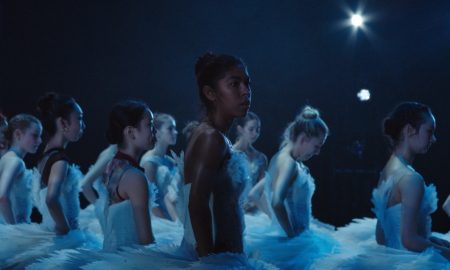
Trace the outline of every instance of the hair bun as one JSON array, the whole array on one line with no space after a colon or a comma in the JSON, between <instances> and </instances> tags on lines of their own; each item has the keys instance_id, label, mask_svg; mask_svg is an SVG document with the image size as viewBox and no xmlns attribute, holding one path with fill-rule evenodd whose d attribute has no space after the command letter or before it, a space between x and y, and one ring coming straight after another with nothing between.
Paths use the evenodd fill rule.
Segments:
<instances>
[{"instance_id":1,"label":"hair bun","mask_svg":"<svg viewBox=\"0 0 450 270\"><path fill-rule=\"evenodd\" d=\"M197 75L202 72L205 68L206 67L213 62L217 55L211 52L206 52L206 53L199 57L195 65L195 74Z\"/></svg>"},{"instance_id":2,"label":"hair bun","mask_svg":"<svg viewBox=\"0 0 450 270\"><path fill-rule=\"evenodd\" d=\"M388 117L384 119L383 124L383 134L394 140L397 139L397 130L398 128L394 120L389 117Z\"/></svg>"},{"instance_id":3,"label":"hair bun","mask_svg":"<svg viewBox=\"0 0 450 270\"><path fill-rule=\"evenodd\" d=\"M300 119L304 119L309 120L316 119L320 117L320 115L319 111L309 106L305 106L302 110L300 114L299 115L296 120Z\"/></svg>"},{"instance_id":4,"label":"hair bun","mask_svg":"<svg viewBox=\"0 0 450 270\"><path fill-rule=\"evenodd\" d=\"M53 92L48 92L41 97L40 97L37 103L37 108L38 112L42 115L49 111L53 111L49 109L53 106L53 101L58 98L58 94Z\"/></svg>"},{"instance_id":5,"label":"hair bun","mask_svg":"<svg viewBox=\"0 0 450 270\"><path fill-rule=\"evenodd\" d=\"M111 121L109 126L106 132L106 136L107 140L110 144L117 144L121 143L121 139L122 137L120 128L121 128L120 124L114 121ZM110 117L115 117L111 115Z\"/></svg>"},{"instance_id":6,"label":"hair bun","mask_svg":"<svg viewBox=\"0 0 450 270\"><path fill-rule=\"evenodd\" d=\"M0 128L5 127L8 125L7 117L4 114L0 113Z\"/></svg>"}]
</instances>

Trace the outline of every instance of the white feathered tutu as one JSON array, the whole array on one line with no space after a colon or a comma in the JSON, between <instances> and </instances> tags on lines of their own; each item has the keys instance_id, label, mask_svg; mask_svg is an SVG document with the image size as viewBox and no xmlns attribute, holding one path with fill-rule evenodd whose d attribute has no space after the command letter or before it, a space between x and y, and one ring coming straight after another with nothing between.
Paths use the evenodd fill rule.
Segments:
<instances>
[{"instance_id":1,"label":"white feathered tutu","mask_svg":"<svg viewBox=\"0 0 450 270\"><path fill-rule=\"evenodd\" d=\"M400 233L401 204L394 205L389 207L387 206L389 195L395 180L391 178L381 183L379 187L374 190L372 196L372 201L374 205L373 211L378 219L367 219L357 220L349 225L337 231L336 236L342 243L341 253L328 256L315 262L312 269L339 269L346 270L353 269L362 270L366 269L371 270L385 269L406 270L424 269L437 270L446 270L450 269L450 262L446 259L435 249L431 248L419 253L406 250L402 244ZM433 233L431 233L431 221L430 214L436 210L437 204L436 190L433 184L425 187L423 196L418 215L418 228L425 238L429 238ZM387 246L377 245L375 238L375 230L377 220L383 229ZM435 235L441 238L449 239L449 234L445 235Z\"/></svg>"}]
</instances>

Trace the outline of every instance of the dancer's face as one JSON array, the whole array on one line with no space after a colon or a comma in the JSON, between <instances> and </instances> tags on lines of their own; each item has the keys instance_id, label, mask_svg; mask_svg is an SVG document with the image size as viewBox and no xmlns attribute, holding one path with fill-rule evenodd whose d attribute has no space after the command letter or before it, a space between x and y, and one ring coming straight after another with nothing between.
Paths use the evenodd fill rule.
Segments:
<instances>
[{"instance_id":1,"label":"dancer's face","mask_svg":"<svg viewBox=\"0 0 450 270\"><path fill-rule=\"evenodd\" d=\"M408 141L412 150L416 153L422 154L428 152L428 151L432 144L436 142L435 132L436 124L435 119L433 115L428 115L425 121L419 128L415 129L415 132L408 137Z\"/></svg>"},{"instance_id":2,"label":"dancer's face","mask_svg":"<svg viewBox=\"0 0 450 270\"><path fill-rule=\"evenodd\" d=\"M176 144L178 131L176 129L176 123L174 119L170 118L170 119L164 122L160 128L156 130L156 141L167 145L174 145Z\"/></svg>"},{"instance_id":3,"label":"dancer's face","mask_svg":"<svg viewBox=\"0 0 450 270\"><path fill-rule=\"evenodd\" d=\"M67 139L71 142L75 142L79 140L82 136L86 127L83 116L83 112L81 108L78 104L75 104L74 109L70 115L69 114L69 119L68 121L62 120L65 121L64 133Z\"/></svg>"},{"instance_id":4,"label":"dancer's face","mask_svg":"<svg viewBox=\"0 0 450 270\"><path fill-rule=\"evenodd\" d=\"M292 154L295 159L302 161L306 161L316 155L320 155L320 151L326 140L327 135L323 134L317 137L310 137L303 133L301 133L296 139L293 145Z\"/></svg>"},{"instance_id":5,"label":"dancer's face","mask_svg":"<svg viewBox=\"0 0 450 270\"><path fill-rule=\"evenodd\" d=\"M138 124L137 127L134 127L134 142L136 147L141 150L145 151L149 149L153 146L153 139L154 133L153 120L153 116L152 112L148 109L144 112L144 115Z\"/></svg>"},{"instance_id":6,"label":"dancer's face","mask_svg":"<svg viewBox=\"0 0 450 270\"><path fill-rule=\"evenodd\" d=\"M246 122L244 126L245 127L238 126L238 131L241 138L246 141L252 144L259 138L260 134L260 127L261 125L259 121L255 119L256 120L251 120Z\"/></svg>"},{"instance_id":7,"label":"dancer's face","mask_svg":"<svg viewBox=\"0 0 450 270\"><path fill-rule=\"evenodd\" d=\"M227 71L222 79L218 80L215 87L207 90L206 96L213 104L216 111L223 115L235 118L236 117L242 117L246 115L250 107L251 101L251 96L250 79L246 69L240 66L236 66Z\"/></svg>"},{"instance_id":8,"label":"dancer's face","mask_svg":"<svg viewBox=\"0 0 450 270\"><path fill-rule=\"evenodd\" d=\"M30 123L30 126L22 131L21 129L16 130L15 135L14 144L16 145L27 153L36 153L37 150L39 146L42 142L41 138L42 132L42 127L40 124L34 123Z\"/></svg>"}]
</instances>

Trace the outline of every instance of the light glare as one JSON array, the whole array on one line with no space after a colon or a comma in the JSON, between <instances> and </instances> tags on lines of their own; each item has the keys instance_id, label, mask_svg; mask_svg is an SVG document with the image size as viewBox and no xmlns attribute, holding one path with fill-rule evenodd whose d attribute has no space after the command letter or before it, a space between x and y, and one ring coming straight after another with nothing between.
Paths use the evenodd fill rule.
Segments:
<instances>
[{"instance_id":1,"label":"light glare","mask_svg":"<svg viewBox=\"0 0 450 270\"><path fill-rule=\"evenodd\" d=\"M358 96L359 100L363 102L366 101L370 100L371 95L369 90L367 89L361 89L357 94L357 98Z\"/></svg>"},{"instance_id":2,"label":"light glare","mask_svg":"<svg viewBox=\"0 0 450 270\"><path fill-rule=\"evenodd\" d=\"M356 28L361 27L363 24L364 20L362 16L358 14L355 14L351 16L351 20L350 20L352 25Z\"/></svg>"}]
</instances>

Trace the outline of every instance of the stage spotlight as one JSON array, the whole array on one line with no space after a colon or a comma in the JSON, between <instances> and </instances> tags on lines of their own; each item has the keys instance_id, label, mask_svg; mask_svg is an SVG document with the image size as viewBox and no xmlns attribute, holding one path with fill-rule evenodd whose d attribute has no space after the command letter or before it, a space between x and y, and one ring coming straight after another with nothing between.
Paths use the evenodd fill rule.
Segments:
<instances>
[{"instance_id":1,"label":"stage spotlight","mask_svg":"<svg viewBox=\"0 0 450 270\"><path fill-rule=\"evenodd\" d=\"M367 89L361 89L357 94L358 99L363 102L368 101L370 100L371 94L369 90Z\"/></svg>"},{"instance_id":2,"label":"stage spotlight","mask_svg":"<svg viewBox=\"0 0 450 270\"><path fill-rule=\"evenodd\" d=\"M353 27L358 28L362 26L364 22L364 18L361 15L357 14L353 14L351 17L350 21L353 26Z\"/></svg>"}]
</instances>

